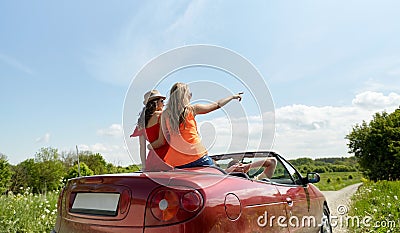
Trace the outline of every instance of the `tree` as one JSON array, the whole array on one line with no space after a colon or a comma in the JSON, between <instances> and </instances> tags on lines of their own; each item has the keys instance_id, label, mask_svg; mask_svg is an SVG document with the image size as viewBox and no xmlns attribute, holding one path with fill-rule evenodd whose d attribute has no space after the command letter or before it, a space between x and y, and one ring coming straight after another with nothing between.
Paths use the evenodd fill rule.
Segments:
<instances>
[{"instance_id":1,"label":"tree","mask_svg":"<svg viewBox=\"0 0 400 233\"><path fill-rule=\"evenodd\" d=\"M66 152L67 151L62 151L60 154L60 158L63 163L64 167L66 172L68 172L70 168L72 168L77 162L77 157L76 152L72 151Z\"/></svg>"},{"instance_id":2,"label":"tree","mask_svg":"<svg viewBox=\"0 0 400 233\"><path fill-rule=\"evenodd\" d=\"M78 164L77 164L70 168L66 177L65 176L65 181L69 179L79 177L79 172L81 176L90 176L94 174L94 173L84 162L80 162L80 171L78 171Z\"/></svg>"},{"instance_id":3,"label":"tree","mask_svg":"<svg viewBox=\"0 0 400 233\"><path fill-rule=\"evenodd\" d=\"M92 152L88 151L84 151L79 153L79 160L80 162L84 162L94 173L96 175L103 174L107 173L107 164L105 160L102 156L101 154L97 153L93 154Z\"/></svg>"},{"instance_id":4,"label":"tree","mask_svg":"<svg viewBox=\"0 0 400 233\"><path fill-rule=\"evenodd\" d=\"M35 160L38 172L37 177L39 181L37 185L38 191L43 192L56 190L60 187L63 177L66 176L63 164L58 153L58 149L49 147L47 148L41 148L40 151L35 154Z\"/></svg>"},{"instance_id":5,"label":"tree","mask_svg":"<svg viewBox=\"0 0 400 233\"><path fill-rule=\"evenodd\" d=\"M13 171L11 190L14 192L20 192L21 188L25 189L29 186L31 188L33 193L43 193L47 191L51 191L59 189L63 178L66 174L63 164L59 157L58 150L53 148L48 148L41 148L35 155L35 159L28 159L22 162L16 166L12 167Z\"/></svg>"},{"instance_id":6,"label":"tree","mask_svg":"<svg viewBox=\"0 0 400 233\"><path fill-rule=\"evenodd\" d=\"M375 114L372 121L368 123L364 121L361 125L354 126L351 133L346 136L349 141L348 145L350 153L354 153L359 162L361 168L366 176L372 180L396 180L400 178L400 107L393 112L394 113L389 114L385 112Z\"/></svg>"},{"instance_id":7,"label":"tree","mask_svg":"<svg viewBox=\"0 0 400 233\"><path fill-rule=\"evenodd\" d=\"M8 162L7 158L4 154L0 153L0 195L4 193L9 189L11 182L11 178L12 174L10 165Z\"/></svg>"},{"instance_id":8,"label":"tree","mask_svg":"<svg viewBox=\"0 0 400 233\"><path fill-rule=\"evenodd\" d=\"M35 162L34 159L28 159L11 168L13 169L11 189L14 193L16 193L20 192L21 188L26 189L27 187L31 187L33 192L35 193L39 192L38 185L39 187L40 180L39 180L37 175L39 172Z\"/></svg>"}]
</instances>

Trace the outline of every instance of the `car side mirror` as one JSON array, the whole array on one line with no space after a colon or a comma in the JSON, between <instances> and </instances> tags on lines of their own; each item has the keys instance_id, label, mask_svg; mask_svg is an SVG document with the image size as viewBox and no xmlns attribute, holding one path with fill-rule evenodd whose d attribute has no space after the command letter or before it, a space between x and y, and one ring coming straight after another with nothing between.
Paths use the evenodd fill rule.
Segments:
<instances>
[{"instance_id":1,"label":"car side mirror","mask_svg":"<svg viewBox=\"0 0 400 233\"><path fill-rule=\"evenodd\" d=\"M314 172L311 172L307 173L307 183L318 183L320 180L320 175L318 173Z\"/></svg>"}]
</instances>

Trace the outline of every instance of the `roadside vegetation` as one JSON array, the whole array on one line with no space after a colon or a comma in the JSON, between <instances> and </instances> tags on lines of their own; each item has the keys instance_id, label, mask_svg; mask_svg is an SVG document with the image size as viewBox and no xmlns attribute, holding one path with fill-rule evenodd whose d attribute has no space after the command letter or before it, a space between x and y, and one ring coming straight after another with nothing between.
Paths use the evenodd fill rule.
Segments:
<instances>
[{"instance_id":1,"label":"roadside vegetation","mask_svg":"<svg viewBox=\"0 0 400 233\"><path fill-rule=\"evenodd\" d=\"M25 189L21 189L19 193L15 194L11 191L6 194L0 196L0 204L1 208L0 215L0 232L15 233L25 233L50 232L54 226L56 218L56 208L58 196L58 192L49 192L45 194L32 194L30 187Z\"/></svg>"},{"instance_id":2,"label":"roadside vegetation","mask_svg":"<svg viewBox=\"0 0 400 233\"><path fill-rule=\"evenodd\" d=\"M69 178L78 177L79 173L78 171L77 156L72 152L58 152L58 150L53 148L43 148L35 154L35 158L28 159L16 165L9 164L6 156L0 153L0 232L15 233L26 232L30 233L45 232L50 232L55 224L59 192ZM80 176L110 173L116 173L133 172L139 170L139 166L133 165L126 167L117 166L106 162L100 154L88 151L84 151L79 154L80 164Z\"/></svg>"},{"instance_id":3,"label":"roadside vegetation","mask_svg":"<svg viewBox=\"0 0 400 233\"><path fill-rule=\"evenodd\" d=\"M350 209L349 215L361 219L368 220L354 226L350 226L352 232L400 232L400 205L398 199L400 195L400 107L392 113L383 112L375 114L370 122L363 121L363 123L355 126L350 134L345 137L350 141L348 145L351 153L354 153L366 178L368 178L353 197L352 205Z\"/></svg>"},{"instance_id":4,"label":"roadside vegetation","mask_svg":"<svg viewBox=\"0 0 400 233\"><path fill-rule=\"evenodd\" d=\"M400 204L399 200L400 196L400 181L381 181L375 182L366 180L359 189L357 193L353 196L351 209L349 213L353 220L348 222L348 225L351 231L356 233L361 232L400 232Z\"/></svg>"}]
</instances>

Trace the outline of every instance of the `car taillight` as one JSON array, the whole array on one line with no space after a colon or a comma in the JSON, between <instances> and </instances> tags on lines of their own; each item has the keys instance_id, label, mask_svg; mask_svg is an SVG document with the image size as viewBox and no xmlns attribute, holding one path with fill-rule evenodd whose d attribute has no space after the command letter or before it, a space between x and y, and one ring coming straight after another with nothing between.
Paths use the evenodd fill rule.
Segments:
<instances>
[{"instance_id":1,"label":"car taillight","mask_svg":"<svg viewBox=\"0 0 400 233\"><path fill-rule=\"evenodd\" d=\"M177 193L173 191L169 190L162 190L158 192L157 192L153 198L151 202L151 212L156 219L163 221L168 221L172 219L177 213L179 209L179 199Z\"/></svg>"},{"instance_id":2,"label":"car taillight","mask_svg":"<svg viewBox=\"0 0 400 233\"><path fill-rule=\"evenodd\" d=\"M193 217L200 211L203 206L203 198L201 194L196 190L191 188L178 186L169 187L163 187L154 191L150 198L147 206L146 217L146 226L162 225L176 223L180 222L185 221Z\"/></svg>"},{"instance_id":3,"label":"car taillight","mask_svg":"<svg viewBox=\"0 0 400 233\"><path fill-rule=\"evenodd\" d=\"M182 208L189 212L193 212L198 210L201 206L202 202L202 199L199 193L197 192L189 192L185 194L184 194L181 199L181 204Z\"/></svg>"}]
</instances>

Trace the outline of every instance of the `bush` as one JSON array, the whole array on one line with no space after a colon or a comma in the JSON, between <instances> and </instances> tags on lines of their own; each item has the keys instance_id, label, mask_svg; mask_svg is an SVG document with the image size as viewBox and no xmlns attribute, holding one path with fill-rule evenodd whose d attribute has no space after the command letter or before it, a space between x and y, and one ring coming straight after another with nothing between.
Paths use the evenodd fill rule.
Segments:
<instances>
[{"instance_id":1,"label":"bush","mask_svg":"<svg viewBox=\"0 0 400 233\"><path fill-rule=\"evenodd\" d=\"M319 173L323 173L327 172L327 170L325 166L319 166L315 167L314 171Z\"/></svg>"}]
</instances>

